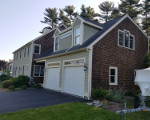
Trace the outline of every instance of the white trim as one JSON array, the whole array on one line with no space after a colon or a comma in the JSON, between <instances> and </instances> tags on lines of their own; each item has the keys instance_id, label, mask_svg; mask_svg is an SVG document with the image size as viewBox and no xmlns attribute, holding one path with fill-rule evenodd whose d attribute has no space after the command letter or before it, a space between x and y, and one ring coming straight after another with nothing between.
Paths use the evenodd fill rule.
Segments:
<instances>
[{"instance_id":1,"label":"white trim","mask_svg":"<svg viewBox=\"0 0 150 120\"><path fill-rule=\"evenodd\" d=\"M114 67L110 66L109 69L109 85L118 85L118 67ZM115 82L113 83L110 82L110 75L111 77L110 69L114 69L115 71Z\"/></svg>"},{"instance_id":2,"label":"white trim","mask_svg":"<svg viewBox=\"0 0 150 120\"><path fill-rule=\"evenodd\" d=\"M103 29L103 27L99 26L87 21L83 22L91 26L95 27L99 29Z\"/></svg>"},{"instance_id":3,"label":"white trim","mask_svg":"<svg viewBox=\"0 0 150 120\"><path fill-rule=\"evenodd\" d=\"M70 67L75 66L83 66L85 63L85 58L83 57L84 58L79 58L66 60L63 61L63 65L65 67L67 67L72 66ZM64 63L67 62L72 61L76 61L77 60L84 60L84 63L73 65L65 65Z\"/></svg>"},{"instance_id":4,"label":"white trim","mask_svg":"<svg viewBox=\"0 0 150 120\"><path fill-rule=\"evenodd\" d=\"M88 70L88 99L91 99L91 95L92 85L92 67L93 53L93 48L92 46L89 50L89 57Z\"/></svg>"},{"instance_id":5,"label":"white trim","mask_svg":"<svg viewBox=\"0 0 150 120\"><path fill-rule=\"evenodd\" d=\"M46 65L46 69L56 67L61 67L61 61L56 61L54 62L47 62ZM57 63L60 65L56 66L51 66L51 67L47 65L49 64L53 64Z\"/></svg>"},{"instance_id":6,"label":"white trim","mask_svg":"<svg viewBox=\"0 0 150 120\"><path fill-rule=\"evenodd\" d=\"M34 44L33 54L41 54L41 45L39 44ZM39 46L39 53L34 53L35 47L35 46Z\"/></svg>"}]
</instances>

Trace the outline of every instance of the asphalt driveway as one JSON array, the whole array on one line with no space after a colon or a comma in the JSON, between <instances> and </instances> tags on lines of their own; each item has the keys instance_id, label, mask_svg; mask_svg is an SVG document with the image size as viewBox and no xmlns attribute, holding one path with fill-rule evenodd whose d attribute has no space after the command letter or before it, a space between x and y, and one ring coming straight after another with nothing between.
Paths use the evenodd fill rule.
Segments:
<instances>
[{"instance_id":1,"label":"asphalt driveway","mask_svg":"<svg viewBox=\"0 0 150 120\"><path fill-rule=\"evenodd\" d=\"M60 104L64 103L75 102L83 102L84 100L80 98L69 95L64 94L57 92L52 91L43 89L28 89L26 90L10 92L1 92L0 95L0 113L3 113L16 111L24 109L33 108L35 108L45 106Z\"/></svg>"}]
</instances>

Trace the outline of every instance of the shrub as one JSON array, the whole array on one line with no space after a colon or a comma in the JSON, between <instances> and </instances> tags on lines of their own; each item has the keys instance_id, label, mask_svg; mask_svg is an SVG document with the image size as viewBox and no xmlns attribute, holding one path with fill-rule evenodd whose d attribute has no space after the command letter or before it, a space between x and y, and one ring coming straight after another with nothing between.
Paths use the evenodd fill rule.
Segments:
<instances>
[{"instance_id":1,"label":"shrub","mask_svg":"<svg viewBox=\"0 0 150 120\"><path fill-rule=\"evenodd\" d=\"M27 87L28 86L25 85L21 86L21 89L26 89Z\"/></svg>"},{"instance_id":2,"label":"shrub","mask_svg":"<svg viewBox=\"0 0 150 120\"><path fill-rule=\"evenodd\" d=\"M12 84L13 86L13 81L11 80L6 80L2 82L2 84L3 88L7 88L11 86Z\"/></svg>"},{"instance_id":3,"label":"shrub","mask_svg":"<svg viewBox=\"0 0 150 120\"><path fill-rule=\"evenodd\" d=\"M128 89L125 93L125 96L138 96L138 95L140 92L140 90L136 91L138 90L131 89L129 91Z\"/></svg>"},{"instance_id":4,"label":"shrub","mask_svg":"<svg viewBox=\"0 0 150 120\"><path fill-rule=\"evenodd\" d=\"M92 99L99 100L110 100L111 99L110 92L107 90L100 88L101 89L96 89L92 91Z\"/></svg>"},{"instance_id":5,"label":"shrub","mask_svg":"<svg viewBox=\"0 0 150 120\"><path fill-rule=\"evenodd\" d=\"M33 87L38 89L41 88L41 84L37 83L38 84L34 84Z\"/></svg>"},{"instance_id":6,"label":"shrub","mask_svg":"<svg viewBox=\"0 0 150 120\"><path fill-rule=\"evenodd\" d=\"M12 78L11 76L6 74L2 74L1 76L0 74L0 81L3 81L8 80Z\"/></svg>"},{"instance_id":7,"label":"shrub","mask_svg":"<svg viewBox=\"0 0 150 120\"><path fill-rule=\"evenodd\" d=\"M150 52L147 52L144 58L144 62L147 67L149 67L150 65Z\"/></svg>"},{"instance_id":8,"label":"shrub","mask_svg":"<svg viewBox=\"0 0 150 120\"><path fill-rule=\"evenodd\" d=\"M120 90L110 90L111 97L112 99L111 100L115 102L124 102L125 98L124 93L122 90L123 89L118 89Z\"/></svg>"},{"instance_id":9,"label":"shrub","mask_svg":"<svg viewBox=\"0 0 150 120\"><path fill-rule=\"evenodd\" d=\"M15 88L20 87L24 85L26 85L27 86L29 82L29 77L27 76L21 75L17 78L14 78L13 80L13 84Z\"/></svg>"},{"instance_id":10,"label":"shrub","mask_svg":"<svg viewBox=\"0 0 150 120\"><path fill-rule=\"evenodd\" d=\"M15 88L12 84L11 86L9 86L10 91L11 90L15 90Z\"/></svg>"}]
</instances>

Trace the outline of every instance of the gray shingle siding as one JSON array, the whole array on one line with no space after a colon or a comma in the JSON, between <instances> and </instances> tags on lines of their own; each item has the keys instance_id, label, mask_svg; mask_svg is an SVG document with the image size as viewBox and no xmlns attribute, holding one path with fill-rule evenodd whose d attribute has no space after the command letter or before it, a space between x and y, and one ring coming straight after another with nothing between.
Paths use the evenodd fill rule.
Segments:
<instances>
[{"instance_id":1,"label":"gray shingle siding","mask_svg":"<svg viewBox=\"0 0 150 120\"><path fill-rule=\"evenodd\" d=\"M63 39L60 39L59 44L59 50L61 50L71 48L72 42L72 35L69 36Z\"/></svg>"}]
</instances>

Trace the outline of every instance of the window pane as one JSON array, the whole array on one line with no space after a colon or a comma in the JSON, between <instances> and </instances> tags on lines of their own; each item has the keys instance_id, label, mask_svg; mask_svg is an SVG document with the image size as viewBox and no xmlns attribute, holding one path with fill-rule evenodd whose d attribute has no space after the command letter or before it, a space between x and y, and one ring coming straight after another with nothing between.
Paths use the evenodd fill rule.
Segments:
<instances>
[{"instance_id":1,"label":"window pane","mask_svg":"<svg viewBox=\"0 0 150 120\"><path fill-rule=\"evenodd\" d=\"M41 66L40 76L44 76L44 66Z\"/></svg>"},{"instance_id":2,"label":"window pane","mask_svg":"<svg viewBox=\"0 0 150 120\"><path fill-rule=\"evenodd\" d=\"M115 69L111 69L110 71L110 75L115 75Z\"/></svg>"},{"instance_id":3,"label":"window pane","mask_svg":"<svg viewBox=\"0 0 150 120\"><path fill-rule=\"evenodd\" d=\"M130 36L130 48L133 49L133 36Z\"/></svg>"},{"instance_id":4,"label":"window pane","mask_svg":"<svg viewBox=\"0 0 150 120\"><path fill-rule=\"evenodd\" d=\"M110 81L111 83L115 83L115 76L110 76Z\"/></svg>"},{"instance_id":5,"label":"window pane","mask_svg":"<svg viewBox=\"0 0 150 120\"><path fill-rule=\"evenodd\" d=\"M129 32L125 32L125 47L128 47L129 45Z\"/></svg>"},{"instance_id":6,"label":"window pane","mask_svg":"<svg viewBox=\"0 0 150 120\"><path fill-rule=\"evenodd\" d=\"M35 66L34 69L34 76L39 76L40 70L40 66Z\"/></svg>"},{"instance_id":7,"label":"window pane","mask_svg":"<svg viewBox=\"0 0 150 120\"><path fill-rule=\"evenodd\" d=\"M75 30L75 36L79 36L80 34L80 28L78 26Z\"/></svg>"},{"instance_id":8,"label":"window pane","mask_svg":"<svg viewBox=\"0 0 150 120\"><path fill-rule=\"evenodd\" d=\"M75 44L80 44L80 36L76 36L78 37L75 37Z\"/></svg>"},{"instance_id":9,"label":"window pane","mask_svg":"<svg viewBox=\"0 0 150 120\"><path fill-rule=\"evenodd\" d=\"M34 49L34 53L39 53L39 46L37 45L35 45Z\"/></svg>"},{"instance_id":10,"label":"window pane","mask_svg":"<svg viewBox=\"0 0 150 120\"><path fill-rule=\"evenodd\" d=\"M119 45L123 46L123 40L124 36L123 32L119 31Z\"/></svg>"}]
</instances>

